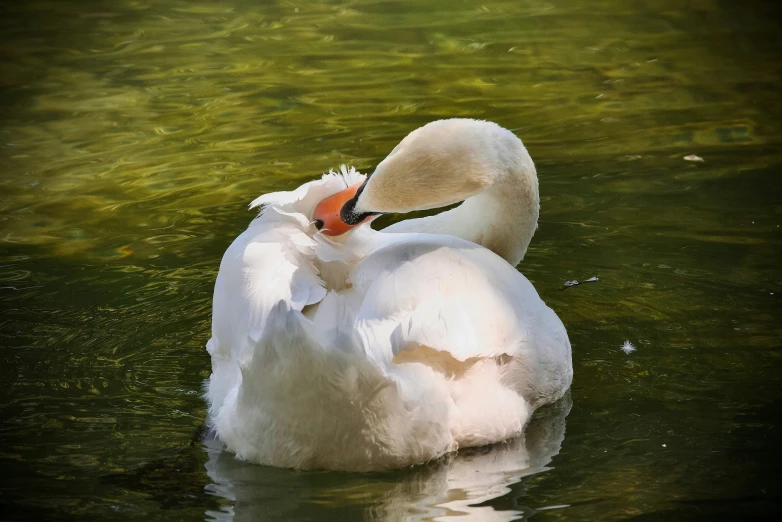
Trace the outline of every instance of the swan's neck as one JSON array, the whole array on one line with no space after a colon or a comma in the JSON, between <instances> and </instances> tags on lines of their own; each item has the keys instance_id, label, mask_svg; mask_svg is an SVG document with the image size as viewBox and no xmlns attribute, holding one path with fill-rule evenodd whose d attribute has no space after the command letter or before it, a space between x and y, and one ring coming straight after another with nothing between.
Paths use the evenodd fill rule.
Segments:
<instances>
[{"instance_id":1,"label":"swan's neck","mask_svg":"<svg viewBox=\"0 0 782 522\"><path fill-rule=\"evenodd\" d=\"M525 158L504 176L493 183L485 190L467 199L458 207L430 217L402 221L386 228L384 232L415 232L445 234L462 238L481 245L501 256L514 266L522 260L537 227L539 209L538 182L534 165L525 150Z\"/></svg>"}]
</instances>

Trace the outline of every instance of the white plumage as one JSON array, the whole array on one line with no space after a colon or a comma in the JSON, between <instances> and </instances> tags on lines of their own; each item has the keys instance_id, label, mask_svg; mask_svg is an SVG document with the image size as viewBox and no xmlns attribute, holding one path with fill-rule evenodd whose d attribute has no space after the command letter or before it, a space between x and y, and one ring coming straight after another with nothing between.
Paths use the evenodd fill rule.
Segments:
<instances>
[{"instance_id":1,"label":"white plumage","mask_svg":"<svg viewBox=\"0 0 782 522\"><path fill-rule=\"evenodd\" d=\"M523 244L499 245L494 250L523 256L537 220L537 177L531 190L534 166L516 136L491 123L449 119L419 129L399 145L413 137L419 150L426 150L426 140L441 140L447 151L448 129L461 136L463 128L495 133L505 149L517 141L524 169L492 164L481 173L483 185L462 206L435 217L404 222L378 233L365 224L333 240L321 235L311 223L313 208L321 200L366 178L352 169L328 174L293 191L268 194L252 202L263 211L233 243L223 257L214 292L212 337L207 346L214 366L207 393L212 424L221 440L242 459L280 467L356 470L389 469L421 463L462 447L490 444L520 435L535 406L560 398L572 382L570 346L565 329L555 313L542 302L532 285L509 262L480 244L482 238L506 237L509 231L492 235L491 227L507 227L502 198L495 198L492 215L474 216L475 198L491 198L492 191L513 192L501 184L522 184L529 201L511 199L507 204L535 206L532 229L510 234ZM406 176L426 176L426 169L449 169L448 155L438 154L436 160L402 172L379 165L364 191L369 201L381 201L389 175L404 185ZM479 231L481 238L432 233L430 229ZM482 227L458 225L467 217L484 220Z\"/></svg>"}]
</instances>

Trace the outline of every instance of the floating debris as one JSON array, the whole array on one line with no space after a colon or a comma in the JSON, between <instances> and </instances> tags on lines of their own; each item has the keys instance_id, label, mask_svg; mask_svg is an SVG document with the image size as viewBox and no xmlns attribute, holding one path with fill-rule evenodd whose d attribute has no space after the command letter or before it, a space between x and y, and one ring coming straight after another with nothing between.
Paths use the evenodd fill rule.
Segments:
<instances>
[{"instance_id":1,"label":"floating debris","mask_svg":"<svg viewBox=\"0 0 782 522\"><path fill-rule=\"evenodd\" d=\"M566 288L586 283L595 282L599 280L598 277L594 276L590 278L580 282L578 280L566 281L560 288L560 290L564 290Z\"/></svg>"},{"instance_id":2,"label":"floating debris","mask_svg":"<svg viewBox=\"0 0 782 522\"><path fill-rule=\"evenodd\" d=\"M686 161L697 162L704 162L705 160L701 157L694 154L689 155L685 156L682 158Z\"/></svg>"},{"instance_id":3,"label":"floating debris","mask_svg":"<svg viewBox=\"0 0 782 522\"><path fill-rule=\"evenodd\" d=\"M624 353L629 355L631 353L635 351L636 351L636 347L628 340L625 340L625 341L621 347L621 349Z\"/></svg>"}]
</instances>

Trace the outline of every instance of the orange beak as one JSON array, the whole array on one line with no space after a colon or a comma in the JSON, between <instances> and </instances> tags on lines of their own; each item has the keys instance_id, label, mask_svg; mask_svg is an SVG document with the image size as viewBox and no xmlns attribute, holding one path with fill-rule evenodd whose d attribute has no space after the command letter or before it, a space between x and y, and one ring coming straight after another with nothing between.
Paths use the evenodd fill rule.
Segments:
<instances>
[{"instance_id":1,"label":"orange beak","mask_svg":"<svg viewBox=\"0 0 782 522\"><path fill-rule=\"evenodd\" d=\"M364 183L357 183L335 194L320 201L316 206L313 213L313 219L317 228L324 234L330 236L335 236L343 234L374 216L371 215L360 221L352 225L344 222L340 215L342 209L346 202L355 197L358 190Z\"/></svg>"}]
</instances>

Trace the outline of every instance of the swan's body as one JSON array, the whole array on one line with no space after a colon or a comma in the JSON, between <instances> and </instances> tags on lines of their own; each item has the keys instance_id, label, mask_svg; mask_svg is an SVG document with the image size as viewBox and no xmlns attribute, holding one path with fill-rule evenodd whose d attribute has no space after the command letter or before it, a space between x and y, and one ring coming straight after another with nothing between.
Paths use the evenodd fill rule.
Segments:
<instances>
[{"instance_id":1,"label":"swan's body","mask_svg":"<svg viewBox=\"0 0 782 522\"><path fill-rule=\"evenodd\" d=\"M541 300L532 286L513 266L521 259L533 234L538 216L537 180L532 162L518 138L494 124L469 120L448 120L427 125L408 136L378 168L356 197L356 212L402 211L446 205L467 198L463 205L434 217L402 222L377 233L365 224L331 242L316 231L310 219L317 202L365 178L351 169L305 184L293 192L269 194L252 203L265 206L261 215L236 239L223 257L215 288L212 338L207 346L214 366L207 393L213 426L221 439L242 459L280 467L367 470L388 469L421 463L461 447L490 444L520 435L535 406L561 398L572 380L570 345L562 322Z\"/></svg>"}]
</instances>

